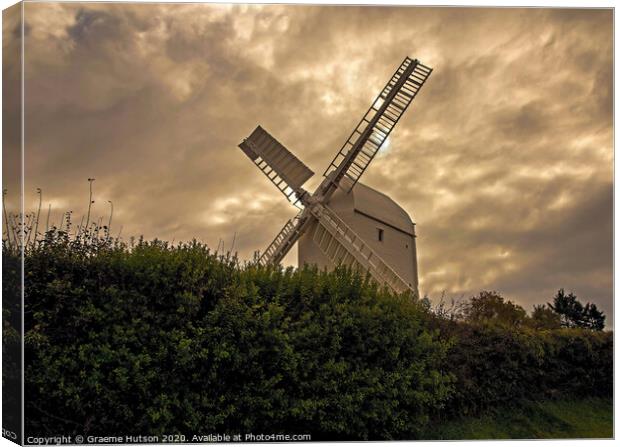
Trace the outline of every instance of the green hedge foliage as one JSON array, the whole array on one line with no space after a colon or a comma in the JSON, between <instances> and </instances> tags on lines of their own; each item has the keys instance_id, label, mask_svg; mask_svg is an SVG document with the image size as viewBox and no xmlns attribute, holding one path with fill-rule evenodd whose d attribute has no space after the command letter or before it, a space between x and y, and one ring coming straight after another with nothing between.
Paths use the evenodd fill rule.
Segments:
<instances>
[{"instance_id":1,"label":"green hedge foliage","mask_svg":"<svg viewBox=\"0 0 620 447\"><path fill-rule=\"evenodd\" d=\"M456 415L475 414L492 407L516 403L521 400L531 400L560 397L611 396L613 391L613 333L574 329L536 330L528 327L517 328L500 325L442 321L441 336L452 341L452 347L448 352L446 360L457 384L444 413L448 417Z\"/></svg>"},{"instance_id":2,"label":"green hedge foliage","mask_svg":"<svg viewBox=\"0 0 620 447\"><path fill-rule=\"evenodd\" d=\"M74 243L42 244L27 255L26 373L27 435L53 433L107 435L114 433L166 434L243 433L309 433L313 439L386 439L413 436L452 393L452 377L441 369L448 345L423 327L424 311L406 298L393 296L343 268L329 275L310 268L297 271L253 266L239 267L233 258L219 258L198 243L171 247L161 242L141 242L130 250L124 247L98 249Z\"/></svg>"},{"instance_id":3,"label":"green hedge foliage","mask_svg":"<svg viewBox=\"0 0 620 447\"><path fill-rule=\"evenodd\" d=\"M580 330L534 331L450 322L440 318L406 296L394 296L368 280L342 267L329 274L312 268L286 270L249 264L240 266L235 258L218 256L199 243L175 245L141 241L130 247L117 243L92 244L49 235L46 240L28 251L25 262L26 435L33 436L64 434L98 435L125 434L285 433L312 434L312 440L409 439L418 437L426 425L451 414L470 413L517 398L565 394L611 394L612 336L608 333L593 333Z\"/></svg>"}]
</instances>

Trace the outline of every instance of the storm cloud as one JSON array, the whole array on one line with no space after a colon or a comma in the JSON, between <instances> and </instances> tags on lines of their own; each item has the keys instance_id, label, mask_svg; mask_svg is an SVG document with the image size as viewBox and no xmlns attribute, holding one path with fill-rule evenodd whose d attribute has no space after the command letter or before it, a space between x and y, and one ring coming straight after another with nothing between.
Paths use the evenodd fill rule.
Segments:
<instances>
[{"instance_id":1,"label":"storm cloud","mask_svg":"<svg viewBox=\"0 0 620 447\"><path fill-rule=\"evenodd\" d=\"M612 319L612 193L613 189L612 40L612 10L373 7L26 3L25 15L28 31L25 41L25 115L26 205L36 207L36 187L43 189L44 208L52 203L52 221L58 222L62 211L71 210L78 221L88 205L88 177L95 177L95 213L107 219L110 199L114 204L113 232L177 241L197 238L216 248L220 239L246 259L265 247L295 211L236 146L259 123L320 175L398 64L408 55L434 68L432 75L362 180L393 197L416 221L421 292L436 300L444 292L449 296L468 296L484 289L495 289L529 310L534 303L545 303L562 287L598 304ZM306 186L312 190L322 177L317 174ZM295 264L295 251L284 261Z\"/></svg>"}]
</instances>

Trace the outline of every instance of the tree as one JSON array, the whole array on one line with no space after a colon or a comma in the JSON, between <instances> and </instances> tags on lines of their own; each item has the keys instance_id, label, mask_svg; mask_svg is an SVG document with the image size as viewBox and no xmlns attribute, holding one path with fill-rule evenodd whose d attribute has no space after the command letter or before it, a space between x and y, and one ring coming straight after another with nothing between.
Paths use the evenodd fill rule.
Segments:
<instances>
[{"instance_id":1,"label":"tree","mask_svg":"<svg viewBox=\"0 0 620 447\"><path fill-rule=\"evenodd\" d=\"M562 327L577 327L595 330L603 330L606 316L602 312L598 310L595 304L589 302L584 306L573 293L565 294L564 289L560 289L554 298L553 304L548 303L549 308L559 315Z\"/></svg>"},{"instance_id":2,"label":"tree","mask_svg":"<svg viewBox=\"0 0 620 447\"><path fill-rule=\"evenodd\" d=\"M592 330L601 331L604 329L605 323L605 317L602 311L599 311L594 303L587 303L584 309L583 323L583 327L585 327Z\"/></svg>"},{"instance_id":3,"label":"tree","mask_svg":"<svg viewBox=\"0 0 620 447\"><path fill-rule=\"evenodd\" d=\"M530 322L532 326L536 329L556 329L561 328L562 324L559 314L555 312L549 307L545 305L535 305L532 313Z\"/></svg>"},{"instance_id":4,"label":"tree","mask_svg":"<svg viewBox=\"0 0 620 447\"><path fill-rule=\"evenodd\" d=\"M509 326L519 326L526 320L527 316L526 311L520 306L515 304L509 300L505 301L503 297L494 291L483 291L476 297L472 297L464 312L466 321L477 322L496 323Z\"/></svg>"}]
</instances>

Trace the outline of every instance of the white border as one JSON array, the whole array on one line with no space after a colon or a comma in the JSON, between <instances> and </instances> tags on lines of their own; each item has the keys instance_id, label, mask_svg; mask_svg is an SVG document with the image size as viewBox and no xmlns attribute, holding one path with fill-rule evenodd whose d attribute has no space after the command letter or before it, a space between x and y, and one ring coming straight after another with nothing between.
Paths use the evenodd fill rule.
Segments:
<instances>
[{"instance_id":1,"label":"white border","mask_svg":"<svg viewBox=\"0 0 620 447\"><path fill-rule=\"evenodd\" d=\"M193 2L174 0L169 0L165 2L157 2L146 0L136 0L132 2L151 3L214 3L303 4L382 5L396 5L407 6L411 5L430 6L508 7L557 7L580 8L615 8L615 1L551 1L535 2L531 0L526 2L488 1L463 1L393 0L389 1L375 0L338 0L292 1L288 2L282 1L238 0L207 2ZM538 440L534 441L449 441L461 445L476 445L480 443L489 446L500 446L504 447L521 446L527 443L534 443L541 446L551 445L556 446L583 446L592 444L597 445L615 445L615 441L611 440ZM399 445L436 446L440 441L393 441ZM618 251L618 246L614 237L614 296L615 298L618 282L618 273L615 268L615 262ZM618 228L615 212L617 210L618 200L614 174L614 236ZM614 355L614 384L618 382L618 358ZM13 0L0 0L0 4L3 9L18 3ZM618 436L620 428L620 421L615 416L614 410L614 435ZM7 447L16 445L3 437L0 441L0 447ZM24 173L23 164L24 150L22 146L22 210L23 204ZM22 58L22 105L24 98L24 62ZM338 443L326 442L321 445L339 445L358 444L351 442L342 442ZM614 304L614 322L620 322L618 308ZM617 80L615 68L615 61L617 54L617 49L614 44L614 86ZM22 107L22 144L24 144L24 111ZM615 131L615 104L616 92L614 87L614 127ZM22 56L24 53L24 38L22 25ZM614 409L618 403L618 395L614 396ZM615 29L615 10L614 13L614 43L616 38ZM614 333L614 354L616 353L616 338ZM377 442L369 442L363 444L386 444ZM27 0L31 2L44 2L44 0ZM275 443L261 443L265 445L280 445ZM77 0L66 0L63 2L80 2ZM615 148L616 136L614 131L614 149ZM234 445L257 445L244 443ZM22 309L23 307L23 288L22 290ZM0 160L0 178L1 176L1 158ZM22 397L24 391L22 379ZM614 158L614 172L615 174L615 156ZM22 20L23 18L23 3L22 5ZM2 409L0 405L0 418ZM0 57L2 50L0 45ZM166 444L155 444L159 446Z\"/></svg>"}]
</instances>

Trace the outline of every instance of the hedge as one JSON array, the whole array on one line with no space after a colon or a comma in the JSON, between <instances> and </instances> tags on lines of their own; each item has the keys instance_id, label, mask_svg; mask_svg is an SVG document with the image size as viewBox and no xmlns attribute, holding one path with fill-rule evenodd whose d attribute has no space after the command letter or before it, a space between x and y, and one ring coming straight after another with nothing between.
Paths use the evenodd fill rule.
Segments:
<instances>
[{"instance_id":1,"label":"hedge","mask_svg":"<svg viewBox=\"0 0 620 447\"><path fill-rule=\"evenodd\" d=\"M450 372L454 374L457 384L444 413L448 416L457 415L476 414L489 408L502 406L524 400L533 400L558 397L611 396L613 392L613 332L597 332L581 329L536 330L525 327L517 329L501 325L485 324L472 324L465 322L443 322L442 337L452 341L453 345L446 357Z\"/></svg>"},{"instance_id":2,"label":"hedge","mask_svg":"<svg viewBox=\"0 0 620 447\"><path fill-rule=\"evenodd\" d=\"M455 414L474 413L511 400L564 395L604 395L612 393L612 334L570 330L549 331L521 330L440 320L421 305L404 296L396 296L343 267L329 274L310 267L296 270L237 263L236 258L218 256L197 242L171 246L160 241L140 242L132 246L108 242L100 245L51 236L26 253L26 435L33 436L64 434L98 435L121 434L287 433L310 434L313 440L416 439L427 424Z\"/></svg>"},{"instance_id":3,"label":"hedge","mask_svg":"<svg viewBox=\"0 0 620 447\"><path fill-rule=\"evenodd\" d=\"M42 245L27 256L26 385L27 435L55 433L99 435L114 433L170 434L219 433L308 433L315 439L387 439L414 436L452 392L452 377L440 370L448 345L423 327L423 310L406 298L393 296L343 268L329 275L310 268L297 271L253 266L239 267L234 259L217 257L204 246L195 243L172 247L160 242L141 242L130 250L125 247L100 249L56 242Z\"/></svg>"}]
</instances>

